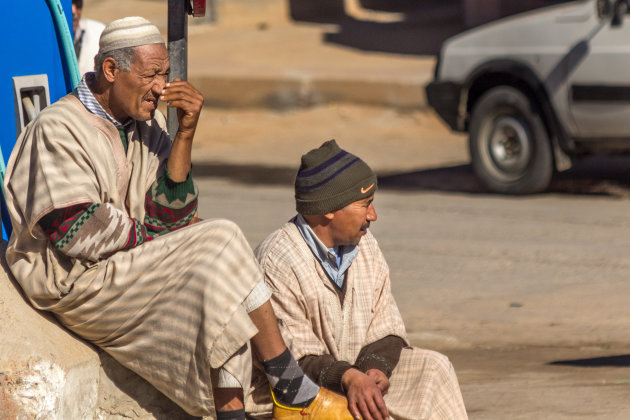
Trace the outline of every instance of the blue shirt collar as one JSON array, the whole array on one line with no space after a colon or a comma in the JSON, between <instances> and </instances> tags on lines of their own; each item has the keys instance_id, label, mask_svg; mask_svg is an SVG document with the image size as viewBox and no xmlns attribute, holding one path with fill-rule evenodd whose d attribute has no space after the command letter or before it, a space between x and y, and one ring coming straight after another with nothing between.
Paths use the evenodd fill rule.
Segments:
<instances>
[{"instance_id":1,"label":"blue shirt collar","mask_svg":"<svg viewBox=\"0 0 630 420\"><path fill-rule=\"evenodd\" d=\"M302 236L316 258L335 286L341 289L345 281L345 275L352 262L358 254L358 246L341 246L336 248L330 249L325 246L302 216L299 214L291 220L297 227Z\"/></svg>"}]
</instances>

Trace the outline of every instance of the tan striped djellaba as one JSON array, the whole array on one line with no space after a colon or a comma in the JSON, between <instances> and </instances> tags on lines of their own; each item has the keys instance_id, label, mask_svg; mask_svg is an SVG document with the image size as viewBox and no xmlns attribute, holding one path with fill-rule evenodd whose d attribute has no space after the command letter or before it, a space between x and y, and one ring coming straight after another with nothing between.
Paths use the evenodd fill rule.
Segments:
<instances>
[{"instance_id":1,"label":"tan striped djellaba","mask_svg":"<svg viewBox=\"0 0 630 420\"><path fill-rule=\"evenodd\" d=\"M228 220L206 221L163 235L132 249L118 252L96 262L68 257L53 246L37 223L45 215L53 210L84 202L107 203L134 218L143 221L145 196L153 181L161 174L171 143L166 134L164 117L157 111L154 120L135 123L128 133L129 143L126 155L115 126L88 112L74 96L68 95L42 112L37 120L26 128L17 143L8 165L5 186L7 202L14 228L7 252L7 260L12 273L35 308L53 312L62 324L80 336L102 348L122 364L137 373L192 415L206 415L214 412L210 368L218 368L240 349L240 356L230 359L231 373L245 385L251 376L251 355L246 343L257 332L241 303L262 278L252 251L238 227Z\"/></svg>"}]
</instances>

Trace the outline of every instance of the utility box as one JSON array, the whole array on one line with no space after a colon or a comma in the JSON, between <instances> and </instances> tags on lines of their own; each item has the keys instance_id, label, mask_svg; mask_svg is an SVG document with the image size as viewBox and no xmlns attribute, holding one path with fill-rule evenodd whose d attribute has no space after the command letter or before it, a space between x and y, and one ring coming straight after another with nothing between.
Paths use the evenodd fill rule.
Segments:
<instances>
[{"instance_id":1,"label":"utility box","mask_svg":"<svg viewBox=\"0 0 630 420\"><path fill-rule=\"evenodd\" d=\"M39 113L43 109L50 104L50 96L49 91L48 78L46 74L40 74L42 75L20 76L13 77L15 114L16 138L20 135L25 126L33 120Z\"/></svg>"}]
</instances>

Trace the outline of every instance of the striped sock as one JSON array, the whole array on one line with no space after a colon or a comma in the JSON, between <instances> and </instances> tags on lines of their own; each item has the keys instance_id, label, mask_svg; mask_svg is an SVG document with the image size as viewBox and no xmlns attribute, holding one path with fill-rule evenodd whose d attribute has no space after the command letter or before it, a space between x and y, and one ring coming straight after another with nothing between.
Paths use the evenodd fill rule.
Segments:
<instances>
[{"instance_id":1,"label":"striped sock","mask_svg":"<svg viewBox=\"0 0 630 420\"><path fill-rule=\"evenodd\" d=\"M313 401L319 390L319 386L310 380L304 373L287 348L283 353L270 360L262 362L268 380L271 386L274 397L280 404L291 407L306 407Z\"/></svg>"}]
</instances>

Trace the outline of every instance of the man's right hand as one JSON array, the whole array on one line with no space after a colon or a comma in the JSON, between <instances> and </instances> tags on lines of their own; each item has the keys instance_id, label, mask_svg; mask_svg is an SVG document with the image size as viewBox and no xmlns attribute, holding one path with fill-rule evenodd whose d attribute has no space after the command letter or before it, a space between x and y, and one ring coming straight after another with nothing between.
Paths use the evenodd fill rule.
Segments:
<instances>
[{"instance_id":1,"label":"man's right hand","mask_svg":"<svg viewBox=\"0 0 630 420\"><path fill-rule=\"evenodd\" d=\"M346 371L342 377L342 384L345 391L348 402L348 408L350 412L355 419L361 418L365 420L386 420L390 417L380 389L372 378L356 369L353 368Z\"/></svg>"}]
</instances>

